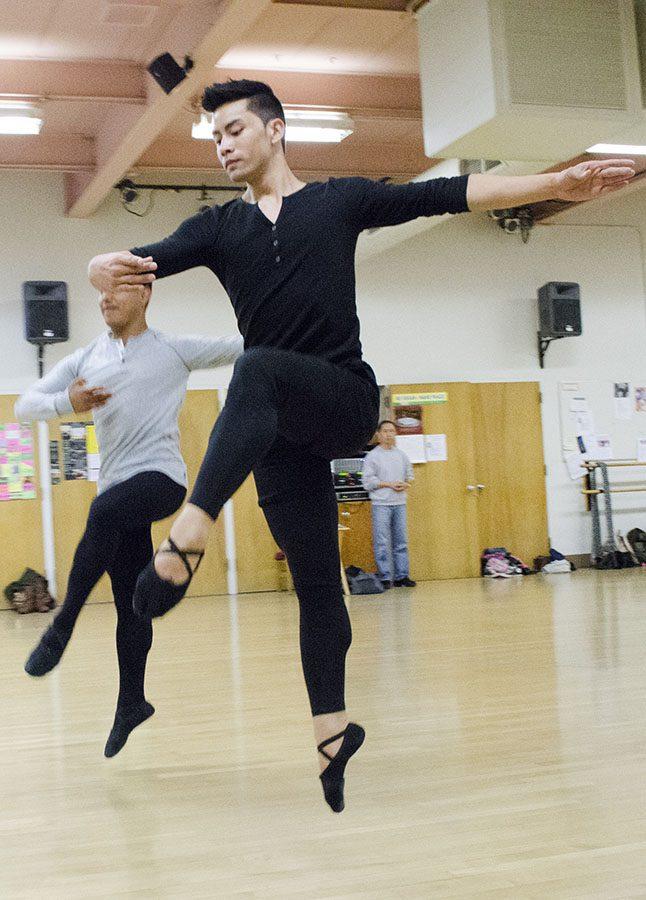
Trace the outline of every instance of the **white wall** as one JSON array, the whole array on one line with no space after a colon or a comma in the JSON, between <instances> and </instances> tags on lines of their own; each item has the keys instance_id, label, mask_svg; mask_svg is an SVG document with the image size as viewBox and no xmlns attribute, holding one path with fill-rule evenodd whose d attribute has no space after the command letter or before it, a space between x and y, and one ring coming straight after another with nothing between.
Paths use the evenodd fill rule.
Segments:
<instances>
[{"instance_id":1,"label":"white wall","mask_svg":"<svg viewBox=\"0 0 646 900\"><path fill-rule=\"evenodd\" d=\"M103 327L95 290L88 284L86 272L89 259L99 252L121 249L159 239L172 231L181 220L198 211L197 194L156 193L153 211L147 218L138 218L122 209L116 190L93 218L81 220L66 218L63 213L63 176L51 173L23 173L1 172L0 177L0 323L0 391L7 393L19 392L33 380L36 373L36 349L24 341L21 285L24 280L64 280L69 287L70 342L49 347L46 351L46 368L73 349L88 343ZM228 298L216 279L204 268L159 283L154 289L148 317L150 326L179 333L207 332L213 334L228 334L237 330ZM210 387L229 383L230 369L192 374L190 387Z\"/></svg>"},{"instance_id":2,"label":"white wall","mask_svg":"<svg viewBox=\"0 0 646 900\"><path fill-rule=\"evenodd\" d=\"M589 524L577 486L568 480L561 458L557 397L558 381L627 380L646 384L646 362L643 355L645 317L642 226L646 224L639 193L622 200L602 203L562 216L557 227L536 227L527 245L504 233L484 215L461 216L358 266L358 293L365 355L382 383L451 380L539 380L542 384L550 534L553 545L566 553L587 552L590 545ZM19 392L35 378L35 351L23 338L21 284L24 280L59 279L69 282L71 341L47 350L47 365L96 336L102 325L94 293L85 280L87 260L97 252L140 244L166 235L184 218L198 210L196 194L157 194L152 214L142 220L123 211L115 194L91 220L71 220L63 216L62 176L49 173L4 173L0 174L0 238L3 251L0 260L0 392ZM207 270L196 270L159 283L154 291L149 324L170 331L228 333L236 326L225 292ZM548 352L546 369L540 372L536 351L536 289L549 280L577 281L581 284L584 336L554 343ZM226 385L229 372L195 373L191 387ZM645 511L618 516L618 526L646 524ZM635 507L635 497L621 502ZM596 222L593 227L581 227L581 222Z\"/></svg>"}]
</instances>

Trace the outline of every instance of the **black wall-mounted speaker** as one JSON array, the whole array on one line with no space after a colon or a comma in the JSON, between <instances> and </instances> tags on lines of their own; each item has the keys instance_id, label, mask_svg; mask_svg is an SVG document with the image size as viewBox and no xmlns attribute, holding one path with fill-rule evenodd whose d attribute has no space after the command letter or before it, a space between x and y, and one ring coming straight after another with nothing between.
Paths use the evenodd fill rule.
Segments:
<instances>
[{"instance_id":1,"label":"black wall-mounted speaker","mask_svg":"<svg viewBox=\"0 0 646 900\"><path fill-rule=\"evenodd\" d=\"M548 282L538 290L539 312L539 332L541 338L557 338L581 335L582 331L580 300L580 288L578 283L562 282Z\"/></svg>"},{"instance_id":2,"label":"black wall-mounted speaker","mask_svg":"<svg viewBox=\"0 0 646 900\"><path fill-rule=\"evenodd\" d=\"M147 69L157 83L167 95L186 77L186 71L178 64L170 53L166 52L155 58L147 67Z\"/></svg>"},{"instance_id":3,"label":"black wall-mounted speaker","mask_svg":"<svg viewBox=\"0 0 646 900\"><path fill-rule=\"evenodd\" d=\"M67 283L59 281L28 281L23 283L25 339L32 344L47 344L63 342L69 340L68 316Z\"/></svg>"}]
</instances>

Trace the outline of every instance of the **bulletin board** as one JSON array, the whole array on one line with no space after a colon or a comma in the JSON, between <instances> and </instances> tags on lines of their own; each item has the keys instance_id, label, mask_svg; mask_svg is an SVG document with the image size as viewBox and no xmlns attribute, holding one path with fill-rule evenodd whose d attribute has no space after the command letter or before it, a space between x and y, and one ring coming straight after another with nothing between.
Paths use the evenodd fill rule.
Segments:
<instances>
[{"instance_id":1,"label":"bulletin board","mask_svg":"<svg viewBox=\"0 0 646 900\"><path fill-rule=\"evenodd\" d=\"M638 458L639 437L646 439L646 377L637 382L587 381L561 382L558 387L562 452L564 456L581 449L580 437L585 448L584 457L592 459L634 460Z\"/></svg>"}]
</instances>

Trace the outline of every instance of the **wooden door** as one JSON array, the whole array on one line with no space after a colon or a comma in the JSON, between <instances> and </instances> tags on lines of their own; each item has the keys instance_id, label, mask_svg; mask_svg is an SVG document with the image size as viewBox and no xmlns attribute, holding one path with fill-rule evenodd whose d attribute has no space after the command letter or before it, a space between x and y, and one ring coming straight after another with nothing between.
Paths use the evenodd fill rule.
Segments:
<instances>
[{"instance_id":1,"label":"wooden door","mask_svg":"<svg viewBox=\"0 0 646 900\"><path fill-rule=\"evenodd\" d=\"M278 548L270 532L261 509L258 505L258 497L253 476L249 476L233 497L234 511L238 589L239 593L275 591L279 589L279 565L274 558Z\"/></svg>"},{"instance_id":2,"label":"wooden door","mask_svg":"<svg viewBox=\"0 0 646 900\"><path fill-rule=\"evenodd\" d=\"M530 566L537 555L545 554L549 548L546 503L545 474L539 384L534 382L526 383L474 383L471 388L475 451L475 479L477 498L479 545L481 549L490 546L504 546Z\"/></svg>"},{"instance_id":3,"label":"wooden door","mask_svg":"<svg viewBox=\"0 0 646 900\"><path fill-rule=\"evenodd\" d=\"M391 393L444 393L447 401L423 406L423 429L425 434L445 434L447 441L447 460L414 465L415 479L409 494L408 510L409 547L412 578L421 580L471 577L479 574L477 492L467 489L473 482L475 467L471 410L471 385L466 383L391 385Z\"/></svg>"}]
</instances>

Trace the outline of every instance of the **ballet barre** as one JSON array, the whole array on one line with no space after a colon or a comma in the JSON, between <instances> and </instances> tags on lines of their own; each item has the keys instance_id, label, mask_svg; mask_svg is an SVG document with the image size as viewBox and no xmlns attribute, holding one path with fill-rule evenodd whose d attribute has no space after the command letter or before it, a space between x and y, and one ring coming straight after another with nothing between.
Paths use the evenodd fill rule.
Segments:
<instances>
[{"instance_id":1,"label":"ballet barre","mask_svg":"<svg viewBox=\"0 0 646 900\"><path fill-rule=\"evenodd\" d=\"M646 467L646 462L634 460L612 460L606 461L594 460L582 461L582 466L587 469L586 480L586 487L581 489L581 494L585 495L592 518L592 555L593 561L600 558L602 553L601 526L601 518L598 500L599 495L603 495L604 501L604 511L607 533L607 540L604 546L608 550L617 550L611 500L609 494L646 492L646 484L611 486L608 469L613 468ZM604 486L597 486L597 469L601 472Z\"/></svg>"}]
</instances>

